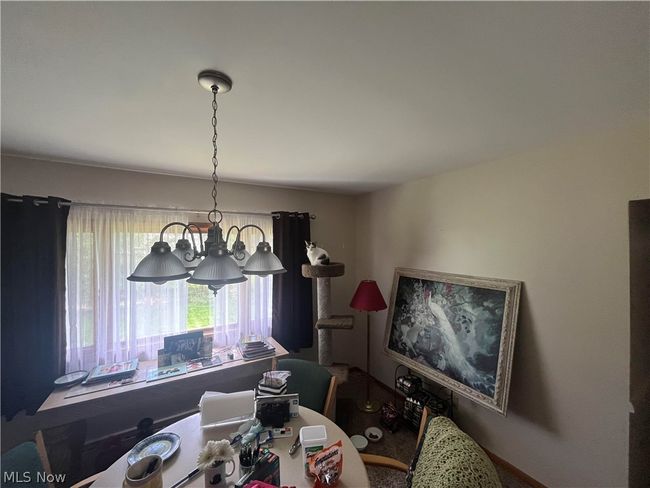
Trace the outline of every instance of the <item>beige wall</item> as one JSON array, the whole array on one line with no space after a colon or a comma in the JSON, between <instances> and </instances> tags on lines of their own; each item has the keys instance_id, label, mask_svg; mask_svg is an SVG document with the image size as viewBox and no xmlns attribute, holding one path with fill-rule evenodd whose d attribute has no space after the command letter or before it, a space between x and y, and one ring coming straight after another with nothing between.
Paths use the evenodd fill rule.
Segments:
<instances>
[{"instance_id":1,"label":"beige wall","mask_svg":"<svg viewBox=\"0 0 650 488\"><path fill-rule=\"evenodd\" d=\"M507 418L460 398L458 421L482 444L543 483L552 486L625 486L627 482L628 389L629 373L628 200L648 196L648 126L604 134L409 183L359 198L357 234L357 267L360 277L376 278L384 294L389 297L394 267L400 266L480 276L520 280L524 282ZM385 312L374 315L372 345L373 375L387 384L392 384L395 363L382 354Z\"/></svg>"}]
</instances>

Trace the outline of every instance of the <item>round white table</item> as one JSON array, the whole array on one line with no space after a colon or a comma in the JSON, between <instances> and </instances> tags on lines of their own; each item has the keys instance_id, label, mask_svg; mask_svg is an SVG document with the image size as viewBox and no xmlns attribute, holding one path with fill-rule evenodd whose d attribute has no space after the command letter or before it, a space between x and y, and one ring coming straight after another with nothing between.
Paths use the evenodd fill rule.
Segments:
<instances>
[{"instance_id":1,"label":"round white table","mask_svg":"<svg viewBox=\"0 0 650 488\"><path fill-rule=\"evenodd\" d=\"M275 438L271 451L280 457L281 484L301 488L312 488L314 479L305 478L302 463L301 449L292 458L288 452L301 427L309 425L325 425L329 445L341 439L343 445L343 472L338 488L368 488L369 484L366 469L357 451L346 434L333 422L323 415L304 407L300 407L300 415L286 424L293 428L293 436L289 438ZM200 429L200 414L196 413L165 428L160 432L172 432L181 436L181 445L177 452L163 464L163 487L169 487L189 474L196 466L196 462L199 452L208 440L216 440L228 438L228 434L236 430L236 427ZM121 488L128 465L126 453L98 477L91 488ZM200 473L180 488L204 488L204 474ZM229 486L233 486L239 478L238 456L235 456L236 467L233 476L227 479Z\"/></svg>"}]
</instances>

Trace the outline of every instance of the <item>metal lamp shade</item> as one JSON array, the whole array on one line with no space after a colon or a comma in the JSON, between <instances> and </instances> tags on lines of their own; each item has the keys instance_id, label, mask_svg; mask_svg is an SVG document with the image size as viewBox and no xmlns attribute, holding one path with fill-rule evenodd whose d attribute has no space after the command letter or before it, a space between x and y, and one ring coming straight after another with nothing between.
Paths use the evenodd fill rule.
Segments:
<instances>
[{"instance_id":1,"label":"metal lamp shade","mask_svg":"<svg viewBox=\"0 0 650 488\"><path fill-rule=\"evenodd\" d=\"M191 277L187 281L192 284L211 285L215 286L239 283L246 281L248 279L242 273L234 260L228 254L225 249L219 248L218 249L209 251L208 255L198 266Z\"/></svg>"},{"instance_id":2,"label":"metal lamp shade","mask_svg":"<svg viewBox=\"0 0 650 488\"><path fill-rule=\"evenodd\" d=\"M272 253L270 245L266 242L260 242L254 254L250 258L242 271L242 274L264 276L268 275L285 273L286 271L279 258Z\"/></svg>"},{"instance_id":3,"label":"metal lamp shade","mask_svg":"<svg viewBox=\"0 0 650 488\"><path fill-rule=\"evenodd\" d=\"M187 271L195 270L201 261L199 257L192 259L194 256L194 251L190 243L187 239L181 239L177 241L174 251L171 253L174 255L182 262Z\"/></svg>"},{"instance_id":4,"label":"metal lamp shade","mask_svg":"<svg viewBox=\"0 0 650 488\"><path fill-rule=\"evenodd\" d=\"M162 284L168 281L183 279L190 276L182 262L172 253L169 245L165 242L156 242L152 247L150 253L141 260L132 274L126 280L137 282L152 282L158 284Z\"/></svg>"}]
</instances>

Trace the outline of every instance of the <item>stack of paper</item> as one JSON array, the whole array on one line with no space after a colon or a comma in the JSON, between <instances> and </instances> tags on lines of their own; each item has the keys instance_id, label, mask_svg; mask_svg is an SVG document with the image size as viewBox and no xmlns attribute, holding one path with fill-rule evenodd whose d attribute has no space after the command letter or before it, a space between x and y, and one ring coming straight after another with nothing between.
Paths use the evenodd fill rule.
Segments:
<instances>
[{"instance_id":1,"label":"stack of paper","mask_svg":"<svg viewBox=\"0 0 650 488\"><path fill-rule=\"evenodd\" d=\"M239 348L241 352L243 359L246 360L256 359L264 357L271 356L275 354L275 348L269 344L264 340L253 340L249 341L243 341L239 344Z\"/></svg>"}]
</instances>

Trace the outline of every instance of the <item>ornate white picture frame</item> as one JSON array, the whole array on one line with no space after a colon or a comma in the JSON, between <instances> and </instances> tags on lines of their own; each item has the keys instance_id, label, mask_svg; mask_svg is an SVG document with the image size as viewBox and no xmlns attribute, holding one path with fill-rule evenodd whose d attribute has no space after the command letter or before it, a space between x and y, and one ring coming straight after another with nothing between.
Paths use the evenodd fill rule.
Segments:
<instances>
[{"instance_id":1,"label":"ornate white picture frame","mask_svg":"<svg viewBox=\"0 0 650 488\"><path fill-rule=\"evenodd\" d=\"M473 401L505 416L506 414L521 285L520 281L476 277L402 268L395 269L385 334L384 349L390 357L428 378Z\"/></svg>"}]
</instances>

